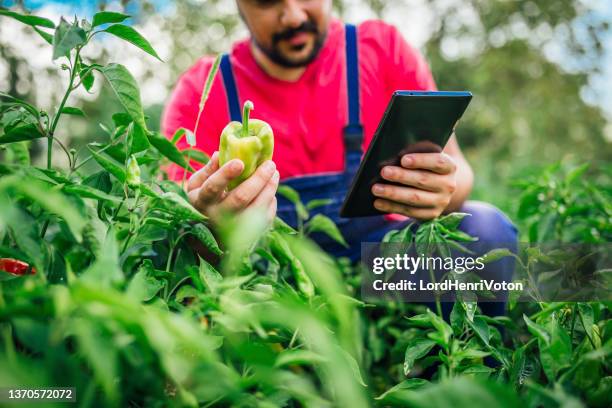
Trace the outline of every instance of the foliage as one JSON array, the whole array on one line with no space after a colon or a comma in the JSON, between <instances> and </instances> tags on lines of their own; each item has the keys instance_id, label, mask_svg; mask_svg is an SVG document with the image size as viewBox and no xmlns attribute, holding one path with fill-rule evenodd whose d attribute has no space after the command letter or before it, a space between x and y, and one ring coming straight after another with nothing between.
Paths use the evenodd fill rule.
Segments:
<instances>
[{"instance_id":1,"label":"foliage","mask_svg":"<svg viewBox=\"0 0 612 408\"><path fill-rule=\"evenodd\" d=\"M141 35L123 26L126 15L101 12L91 20L54 21L4 13L0 18L16 18L49 40L69 79L63 98L52 114L3 92L0 108L0 143L5 151L0 170L0 257L19 259L34 267L36 272L19 276L0 274L0 382L6 386L76 386L79 406L472 406L476 401L493 406L515 406L524 401L530 406L609 406L612 389L610 358L612 335L608 303L539 303L516 319L483 316L474 302L456 302L448 322L424 306L392 302L370 305L356 299L361 273L359 267L326 255L306 237L320 231L343 244L344 240L332 221L309 213L324 202L302 203L296 192L286 189L282 193L296 205L301 224L296 232L278 220L268 228L257 213L226 220L215 227L188 203L183 188L164 179L160 164L171 161L187 168L186 153L176 149L175 141L190 134L183 129L170 141L147 127L137 83L124 65L91 63L80 53L95 36L111 33L156 57L157 53ZM69 150L56 134L62 115L83 115L87 113L66 103L73 91L104 79L122 107L102 142L89 142L87 149ZM610 219L601 215L610 209L584 197L594 186L576 192L572 184L580 173L576 170L564 178L562 187L524 213L536 224L549 214L549 203L560 197L567 208L588 206L581 215L594 218L592 227L604 238L609 235ZM462 214L452 214L408 230L391 232L385 240L413 241L425 247L442 240L452 246L471 239L457 230ZM40 137L48 140L47 166L32 166L27 144ZM65 171L52 167L52 143L61 145L70 166ZM528 185L525 195L546 193L551 175ZM97 165L91 174L83 172L85 163Z\"/></svg>"}]
</instances>

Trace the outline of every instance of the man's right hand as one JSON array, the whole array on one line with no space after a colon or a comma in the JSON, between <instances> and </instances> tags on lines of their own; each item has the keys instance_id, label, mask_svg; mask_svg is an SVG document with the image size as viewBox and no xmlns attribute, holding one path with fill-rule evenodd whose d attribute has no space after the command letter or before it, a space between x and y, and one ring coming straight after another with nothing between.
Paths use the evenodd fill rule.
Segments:
<instances>
[{"instance_id":1,"label":"man's right hand","mask_svg":"<svg viewBox=\"0 0 612 408\"><path fill-rule=\"evenodd\" d=\"M194 173L189 179L186 186L190 203L203 214L216 223L224 213L238 213L250 208L262 208L266 210L266 214L269 222L273 220L276 214L277 203L275 195L279 181L279 174L273 161L269 160L260 165L252 175L237 187L228 192L227 187L230 181L237 177L243 172L244 164L240 159L234 159L219 168L218 152L215 152L206 166Z\"/></svg>"}]
</instances>

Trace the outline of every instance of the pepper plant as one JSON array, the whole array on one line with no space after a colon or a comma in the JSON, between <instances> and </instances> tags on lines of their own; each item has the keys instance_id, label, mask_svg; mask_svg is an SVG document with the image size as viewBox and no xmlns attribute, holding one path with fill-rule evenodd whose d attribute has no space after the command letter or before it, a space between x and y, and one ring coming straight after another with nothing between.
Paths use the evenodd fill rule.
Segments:
<instances>
[{"instance_id":1,"label":"pepper plant","mask_svg":"<svg viewBox=\"0 0 612 408\"><path fill-rule=\"evenodd\" d=\"M296 205L299 226L295 231L278 219L269 227L258 213L227 219L215 228L188 203L182 185L166 180L161 164L174 163L190 172L190 163L208 161L195 144L194 129L180 129L169 139L147 128L136 81L122 64L88 61L81 51L99 36L110 34L133 44L158 59L151 45L126 22L128 15L112 12L96 13L91 20L53 21L0 8L0 19L12 18L28 25L53 47L53 57L68 75L64 97L51 113L2 92L0 116L0 300L0 385L24 388L60 386L77 388L77 406L277 406L356 407L379 406L473 406L475 402L492 406L609 406L612 385L609 358L612 346L612 327L607 303L553 303L511 304L510 317L485 317L473 301L456 302L448 322L425 306L395 302L366 303L358 299L363 267L327 255L307 237L315 232L323 233L342 244L346 243L331 219L311 214L324 200L303 204L295 191L281 187L280 192ZM85 115L73 102L72 92L104 79L124 108L113 115L104 140L73 151L61 136L62 115ZM454 214L387 235L386 241L410 241L428 249L441 239L454 249L468 239L456 230L462 214ZM46 166L33 166L28 148L38 140L47 140ZM68 168L54 166L52 146L55 142L67 156ZM218 60L203 87L198 123L218 64ZM591 227L604 236L610 220L598 215ZM533 223L543 219L542 206L528 216ZM184 136L191 148L179 152L175 145ZM590 211L599 211L601 205L578 199Z\"/></svg>"}]
</instances>

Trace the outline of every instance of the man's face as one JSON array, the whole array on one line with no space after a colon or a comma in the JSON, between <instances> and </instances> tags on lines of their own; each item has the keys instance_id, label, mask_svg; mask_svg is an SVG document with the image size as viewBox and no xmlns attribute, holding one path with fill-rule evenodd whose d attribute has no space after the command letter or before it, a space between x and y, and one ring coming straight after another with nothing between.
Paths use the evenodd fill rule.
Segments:
<instances>
[{"instance_id":1,"label":"man's face","mask_svg":"<svg viewBox=\"0 0 612 408\"><path fill-rule=\"evenodd\" d=\"M284 67L302 67L311 62L317 55L323 44L327 31L331 9L331 0L237 0L239 11L252 36L255 44L266 56L275 63Z\"/></svg>"}]
</instances>

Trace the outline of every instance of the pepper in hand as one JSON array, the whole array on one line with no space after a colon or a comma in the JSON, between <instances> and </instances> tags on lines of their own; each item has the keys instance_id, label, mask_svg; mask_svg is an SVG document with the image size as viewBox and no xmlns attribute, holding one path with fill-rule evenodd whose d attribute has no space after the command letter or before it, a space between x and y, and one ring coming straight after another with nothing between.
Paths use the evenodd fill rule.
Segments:
<instances>
[{"instance_id":1,"label":"pepper in hand","mask_svg":"<svg viewBox=\"0 0 612 408\"><path fill-rule=\"evenodd\" d=\"M253 174L259 165L272 158L274 146L274 138L272 129L269 124L264 121L256 119L249 119L250 111L254 109L253 103L247 100L244 105L242 123L235 121L228 123L222 132L220 140L219 157L219 164L221 166L233 159L240 159L244 164L244 169L240 175L229 183L228 187L229 191L237 186Z\"/></svg>"}]
</instances>

